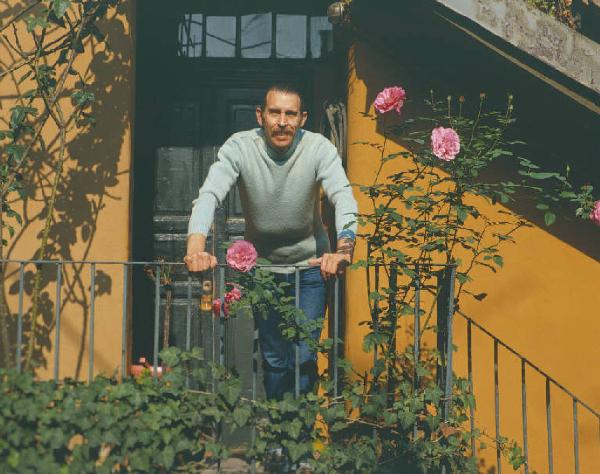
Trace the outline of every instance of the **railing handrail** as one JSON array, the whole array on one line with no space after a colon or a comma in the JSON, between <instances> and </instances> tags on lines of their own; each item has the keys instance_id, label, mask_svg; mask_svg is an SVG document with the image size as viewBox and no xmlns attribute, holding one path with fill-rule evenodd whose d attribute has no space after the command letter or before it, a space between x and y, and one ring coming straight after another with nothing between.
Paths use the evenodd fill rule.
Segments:
<instances>
[{"instance_id":1,"label":"railing handrail","mask_svg":"<svg viewBox=\"0 0 600 474\"><path fill-rule=\"evenodd\" d=\"M51 259L0 259L0 263L51 264L96 264L135 265L185 265L185 262L181 261L170 262L168 261L139 261L117 260L73 260ZM309 268L315 265L303 264L287 264L267 263L255 264L256 268L268 268L272 267L287 268ZM441 267L443 268L456 267L457 265L453 263L448 264L444 263L432 263L413 262L409 263L403 263L404 266L411 266L423 268L428 267ZM378 265L382 267L389 266L392 262L377 262L368 265L371 266ZM218 263L215 267L227 267L227 263Z\"/></svg>"},{"instance_id":2,"label":"railing handrail","mask_svg":"<svg viewBox=\"0 0 600 474\"><path fill-rule=\"evenodd\" d=\"M458 309L456 313L462 317L495 341L518 358L523 362L538 372L538 373L551 382L558 388L562 390L578 403L587 409L600 420L600 413L591 407L563 385L539 367L506 343L492 333L470 317Z\"/></svg>"}]
</instances>

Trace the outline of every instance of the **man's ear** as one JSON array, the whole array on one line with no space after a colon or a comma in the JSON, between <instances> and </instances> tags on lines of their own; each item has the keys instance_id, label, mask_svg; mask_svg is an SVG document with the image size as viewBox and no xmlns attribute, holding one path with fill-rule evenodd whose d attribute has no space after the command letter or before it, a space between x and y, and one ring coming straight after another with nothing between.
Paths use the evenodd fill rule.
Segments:
<instances>
[{"instance_id":1,"label":"man's ear","mask_svg":"<svg viewBox=\"0 0 600 474\"><path fill-rule=\"evenodd\" d=\"M300 127L303 127L307 121L308 115L307 111L302 111L301 114L301 118Z\"/></svg>"},{"instance_id":2,"label":"man's ear","mask_svg":"<svg viewBox=\"0 0 600 474\"><path fill-rule=\"evenodd\" d=\"M256 118L259 125L261 128L263 125L263 119L262 110L260 106L257 106L255 110L256 114Z\"/></svg>"}]
</instances>

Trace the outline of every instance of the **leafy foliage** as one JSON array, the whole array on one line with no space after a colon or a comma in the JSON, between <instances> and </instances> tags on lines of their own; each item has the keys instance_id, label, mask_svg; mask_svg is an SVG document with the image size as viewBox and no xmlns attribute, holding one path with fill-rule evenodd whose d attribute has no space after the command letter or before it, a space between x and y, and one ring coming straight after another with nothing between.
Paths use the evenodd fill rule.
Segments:
<instances>
[{"instance_id":1,"label":"leafy foliage","mask_svg":"<svg viewBox=\"0 0 600 474\"><path fill-rule=\"evenodd\" d=\"M471 438L460 426L462 418L442 421L436 410L441 398L441 391L433 383L417 396L408 383L399 387L398 400L390 406L385 395L368 396L363 381L350 382L338 397L309 394L294 400L290 394L280 401L253 401L242 397L241 381L220 368L192 368L201 359L199 349L185 354L174 347L161 352L162 363L169 368L161 378L153 378L149 371L137 379L118 380L99 376L89 384L68 380L59 383L35 381L31 374L0 370L0 410L3 420L0 430L0 455L2 471L7 473L48 472L195 472L230 456L230 452L219 436L223 429L233 430L246 426L256 427L256 443L247 453L248 459L269 465L275 448L283 448L283 458L290 464L303 460L317 473L348 472L429 472L446 463L456 472L475 472L474 460L468 456L462 440ZM436 442L411 439L415 423L421 423ZM455 399L462 410L473 402L471 395ZM510 451L515 450L514 459L521 454L517 447L510 446ZM190 379L197 385L196 389L187 389Z\"/></svg>"}]
</instances>

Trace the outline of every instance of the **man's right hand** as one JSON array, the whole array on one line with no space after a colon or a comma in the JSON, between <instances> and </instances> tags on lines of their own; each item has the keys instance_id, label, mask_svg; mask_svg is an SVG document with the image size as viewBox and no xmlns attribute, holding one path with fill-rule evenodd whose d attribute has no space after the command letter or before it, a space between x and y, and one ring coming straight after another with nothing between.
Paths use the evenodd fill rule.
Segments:
<instances>
[{"instance_id":1,"label":"man's right hand","mask_svg":"<svg viewBox=\"0 0 600 474\"><path fill-rule=\"evenodd\" d=\"M204 250L205 248L206 237L202 234L189 234L187 241L187 253L183 260L186 264L189 271L192 272L202 272L216 267L217 263L217 258Z\"/></svg>"},{"instance_id":2,"label":"man's right hand","mask_svg":"<svg viewBox=\"0 0 600 474\"><path fill-rule=\"evenodd\" d=\"M199 252L197 253L189 254L185 256L183 260L186 264L189 271L192 272L202 272L216 267L217 263L217 258L207 252Z\"/></svg>"}]
</instances>

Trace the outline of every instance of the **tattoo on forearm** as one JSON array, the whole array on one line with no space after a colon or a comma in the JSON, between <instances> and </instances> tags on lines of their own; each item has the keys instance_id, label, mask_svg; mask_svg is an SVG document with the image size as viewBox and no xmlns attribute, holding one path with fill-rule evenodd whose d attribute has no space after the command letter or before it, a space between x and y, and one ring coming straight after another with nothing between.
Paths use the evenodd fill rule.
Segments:
<instances>
[{"instance_id":1,"label":"tattoo on forearm","mask_svg":"<svg viewBox=\"0 0 600 474\"><path fill-rule=\"evenodd\" d=\"M338 243L336 253L341 254L345 254L351 256L352 256L354 248L354 240L350 239L343 238L338 241Z\"/></svg>"}]
</instances>

